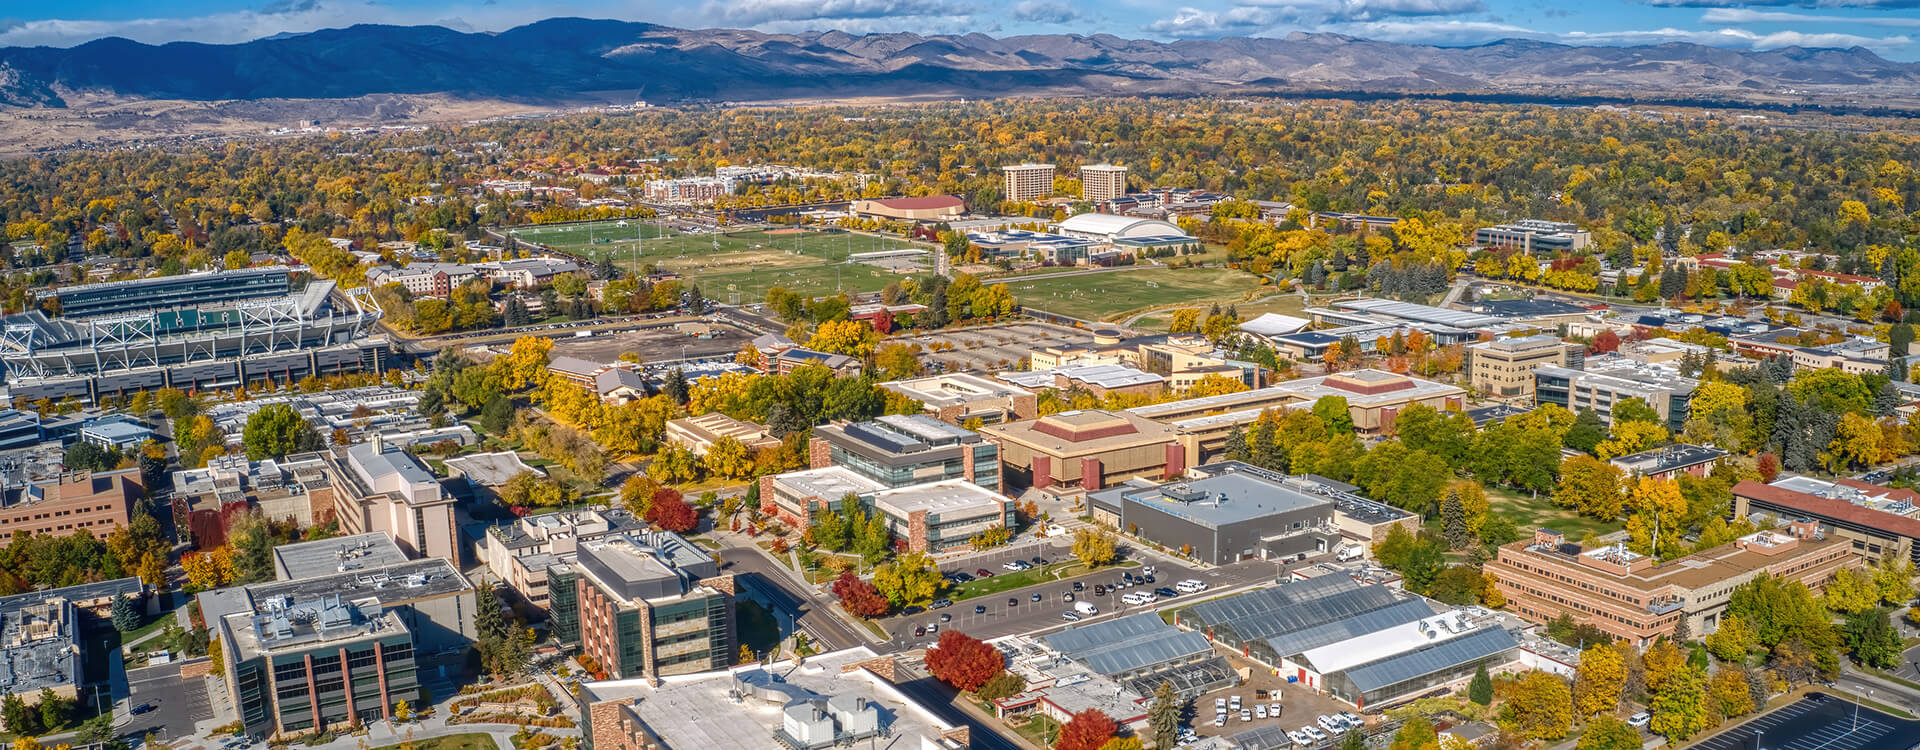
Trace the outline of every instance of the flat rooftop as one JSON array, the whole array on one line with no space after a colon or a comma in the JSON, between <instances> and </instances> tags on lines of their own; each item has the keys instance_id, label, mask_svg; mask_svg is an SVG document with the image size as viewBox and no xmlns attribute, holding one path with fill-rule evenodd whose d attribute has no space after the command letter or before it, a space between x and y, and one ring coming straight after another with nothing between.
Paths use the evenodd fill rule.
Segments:
<instances>
[{"instance_id":1,"label":"flat rooftop","mask_svg":"<svg viewBox=\"0 0 1920 750\"><path fill-rule=\"evenodd\" d=\"M458 469L471 481L485 486L496 487L504 485L516 475L531 472L544 476L544 472L525 463L512 450L488 453L478 453L448 459L443 462L450 469Z\"/></svg>"},{"instance_id":2,"label":"flat rooftop","mask_svg":"<svg viewBox=\"0 0 1920 750\"><path fill-rule=\"evenodd\" d=\"M272 549L278 580L289 581L385 567L408 562L409 558L386 532L370 532L351 536L282 545Z\"/></svg>"},{"instance_id":3,"label":"flat rooftop","mask_svg":"<svg viewBox=\"0 0 1920 750\"><path fill-rule=\"evenodd\" d=\"M1374 406L1409 400L1420 400L1465 394L1464 390L1456 386L1379 370L1363 369L1294 380L1272 387L1297 393L1304 401L1313 402L1324 396L1337 396L1345 398L1351 406Z\"/></svg>"},{"instance_id":4,"label":"flat rooftop","mask_svg":"<svg viewBox=\"0 0 1920 750\"><path fill-rule=\"evenodd\" d=\"M880 657L865 646L808 657L798 666L785 659L769 665L746 665L724 670L663 677L656 687L643 678L582 684L581 697L588 705L608 701L620 703L668 748L703 750L777 747L772 734L783 727L784 709L793 702L844 696L857 697L878 705L889 738L879 746L923 750L956 750L965 746L940 739L955 728L928 707L909 698L890 683L856 666Z\"/></svg>"},{"instance_id":5,"label":"flat rooftop","mask_svg":"<svg viewBox=\"0 0 1920 750\"><path fill-rule=\"evenodd\" d=\"M1334 307L1426 323L1434 323L1467 329L1471 329L1502 322L1499 317L1393 300L1372 298L1333 302Z\"/></svg>"},{"instance_id":6,"label":"flat rooftop","mask_svg":"<svg viewBox=\"0 0 1920 750\"><path fill-rule=\"evenodd\" d=\"M1235 472L1171 483L1149 488L1121 488L1114 491L1136 504L1205 526L1215 528L1289 512L1321 507L1332 510L1328 500L1303 493L1274 482L1243 473Z\"/></svg>"},{"instance_id":7,"label":"flat rooftop","mask_svg":"<svg viewBox=\"0 0 1920 750\"><path fill-rule=\"evenodd\" d=\"M1172 427L1125 411L1117 412L1101 410L1072 410L1032 420L983 427L982 431L1044 451L1066 455L1102 452L1146 445L1170 443L1175 437Z\"/></svg>"},{"instance_id":8,"label":"flat rooftop","mask_svg":"<svg viewBox=\"0 0 1920 750\"><path fill-rule=\"evenodd\" d=\"M369 597L379 600L384 606L472 591L475 587L450 563L440 558L430 558L381 567L294 580L274 581L227 588L201 594L203 614L210 618L258 610L272 600L315 601L334 594L348 601Z\"/></svg>"},{"instance_id":9,"label":"flat rooftop","mask_svg":"<svg viewBox=\"0 0 1920 750\"><path fill-rule=\"evenodd\" d=\"M864 495L886 489L886 485L844 467L830 466L824 468L785 473L773 477L775 484L784 486L801 495L831 500L836 500L849 494Z\"/></svg>"},{"instance_id":10,"label":"flat rooftop","mask_svg":"<svg viewBox=\"0 0 1920 750\"><path fill-rule=\"evenodd\" d=\"M874 496L876 506L898 517L904 517L913 512L925 510L931 518L958 514L974 515L1001 514L1012 500L1006 496L961 479L954 479L876 492Z\"/></svg>"},{"instance_id":11,"label":"flat rooftop","mask_svg":"<svg viewBox=\"0 0 1920 750\"><path fill-rule=\"evenodd\" d=\"M930 407L957 406L985 400L1007 399L1022 395L1031 395L1028 390L966 373L950 373L927 377L882 383L882 387L921 402Z\"/></svg>"}]
</instances>

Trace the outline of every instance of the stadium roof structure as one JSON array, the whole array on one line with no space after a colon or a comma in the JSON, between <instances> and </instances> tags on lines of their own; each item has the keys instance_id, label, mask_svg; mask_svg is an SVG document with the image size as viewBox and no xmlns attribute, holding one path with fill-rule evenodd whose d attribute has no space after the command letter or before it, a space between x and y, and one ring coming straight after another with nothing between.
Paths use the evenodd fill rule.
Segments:
<instances>
[{"instance_id":1,"label":"stadium roof structure","mask_svg":"<svg viewBox=\"0 0 1920 750\"><path fill-rule=\"evenodd\" d=\"M1142 237L1149 236L1160 237L1185 236L1185 232L1176 225L1161 220L1099 213L1086 213L1067 218L1056 225L1056 230L1063 233L1077 233L1115 238L1126 236Z\"/></svg>"}]
</instances>

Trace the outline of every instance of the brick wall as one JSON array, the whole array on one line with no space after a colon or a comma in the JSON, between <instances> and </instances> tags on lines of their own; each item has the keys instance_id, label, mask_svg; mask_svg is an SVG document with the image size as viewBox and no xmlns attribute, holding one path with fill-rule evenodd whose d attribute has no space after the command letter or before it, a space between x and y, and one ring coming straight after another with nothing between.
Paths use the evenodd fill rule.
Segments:
<instances>
[{"instance_id":1,"label":"brick wall","mask_svg":"<svg viewBox=\"0 0 1920 750\"><path fill-rule=\"evenodd\" d=\"M928 534L927 511L923 510L910 511L908 519L908 537L906 541L908 550L914 552L928 552Z\"/></svg>"},{"instance_id":2,"label":"brick wall","mask_svg":"<svg viewBox=\"0 0 1920 750\"><path fill-rule=\"evenodd\" d=\"M825 468L831 465L830 448L829 443L823 439L815 437L809 439L808 448L809 469Z\"/></svg>"},{"instance_id":3,"label":"brick wall","mask_svg":"<svg viewBox=\"0 0 1920 750\"><path fill-rule=\"evenodd\" d=\"M202 659L186 662L179 665L181 678L205 677L211 674L212 664L211 659Z\"/></svg>"},{"instance_id":4,"label":"brick wall","mask_svg":"<svg viewBox=\"0 0 1920 750\"><path fill-rule=\"evenodd\" d=\"M1030 419L1037 416L1037 394L1023 394L1012 397L1012 410L1019 419Z\"/></svg>"}]
</instances>

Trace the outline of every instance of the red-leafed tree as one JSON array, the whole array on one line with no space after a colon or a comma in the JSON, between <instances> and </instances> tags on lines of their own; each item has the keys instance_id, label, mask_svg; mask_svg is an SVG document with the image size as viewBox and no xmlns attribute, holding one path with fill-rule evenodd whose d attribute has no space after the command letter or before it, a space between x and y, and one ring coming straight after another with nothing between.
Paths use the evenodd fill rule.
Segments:
<instances>
[{"instance_id":1,"label":"red-leafed tree","mask_svg":"<svg viewBox=\"0 0 1920 750\"><path fill-rule=\"evenodd\" d=\"M645 520L659 528L678 533L689 532L698 526L698 513L676 492L670 495L663 493L656 494L651 507L648 511Z\"/></svg>"},{"instance_id":2,"label":"red-leafed tree","mask_svg":"<svg viewBox=\"0 0 1920 750\"><path fill-rule=\"evenodd\" d=\"M1771 452L1760 454L1756 464L1756 470L1760 475L1763 482L1772 482L1781 471L1779 458Z\"/></svg>"},{"instance_id":3,"label":"red-leafed tree","mask_svg":"<svg viewBox=\"0 0 1920 750\"><path fill-rule=\"evenodd\" d=\"M925 662L932 675L962 691L972 692L1005 669L1005 659L998 650L982 641L955 630L948 630L941 634L936 645L926 651Z\"/></svg>"},{"instance_id":4,"label":"red-leafed tree","mask_svg":"<svg viewBox=\"0 0 1920 750\"><path fill-rule=\"evenodd\" d=\"M860 578L851 571L845 571L832 585L831 590L839 600L842 607L848 612L861 617L874 617L886 614L890 608L890 603L877 589L873 584Z\"/></svg>"},{"instance_id":5,"label":"red-leafed tree","mask_svg":"<svg viewBox=\"0 0 1920 750\"><path fill-rule=\"evenodd\" d=\"M1115 721L1099 710L1090 708L1073 715L1071 719L1062 729L1054 750L1097 750L1115 736L1118 727Z\"/></svg>"},{"instance_id":6,"label":"red-leafed tree","mask_svg":"<svg viewBox=\"0 0 1920 750\"><path fill-rule=\"evenodd\" d=\"M1594 336L1589 347L1590 354L1600 354L1609 353L1617 351L1621 343L1619 336L1610 329L1603 330Z\"/></svg>"},{"instance_id":7,"label":"red-leafed tree","mask_svg":"<svg viewBox=\"0 0 1920 750\"><path fill-rule=\"evenodd\" d=\"M871 321L873 327L878 333L883 334L890 333L894 326L895 322L890 311L883 309Z\"/></svg>"}]
</instances>

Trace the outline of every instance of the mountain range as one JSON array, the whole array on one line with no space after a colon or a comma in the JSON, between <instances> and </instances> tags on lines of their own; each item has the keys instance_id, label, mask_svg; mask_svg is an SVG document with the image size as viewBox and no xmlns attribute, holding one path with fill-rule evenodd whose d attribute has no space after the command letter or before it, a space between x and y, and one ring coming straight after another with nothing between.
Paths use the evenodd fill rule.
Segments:
<instances>
[{"instance_id":1,"label":"mountain range","mask_svg":"<svg viewBox=\"0 0 1920 750\"><path fill-rule=\"evenodd\" d=\"M1345 91L1391 94L1464 93L1655 100L1663 98L1787 105L1869 102L1882 107L1920 109L1920 64L1889 61L1864 48L1739 51L1682 43L1629 47L1570 46L1527 40L1506 40L1473 47L1435 47L1375 41L1331 34L1161 42L1096 35L1057 34L996 38L986 35L851 34L837 31L784 34L728 29L680 29L634 22L559 17L496 33L468 33L435 26L404 27L368 25L276 36L238 44L169 43L155 46L111 37L68 48L0 47L0 110L42 110L127 101L252 102L267 100L339 100L395 94L556 105L629 101L753 101L869 97Z\"/></svg>"}]
</instances>

